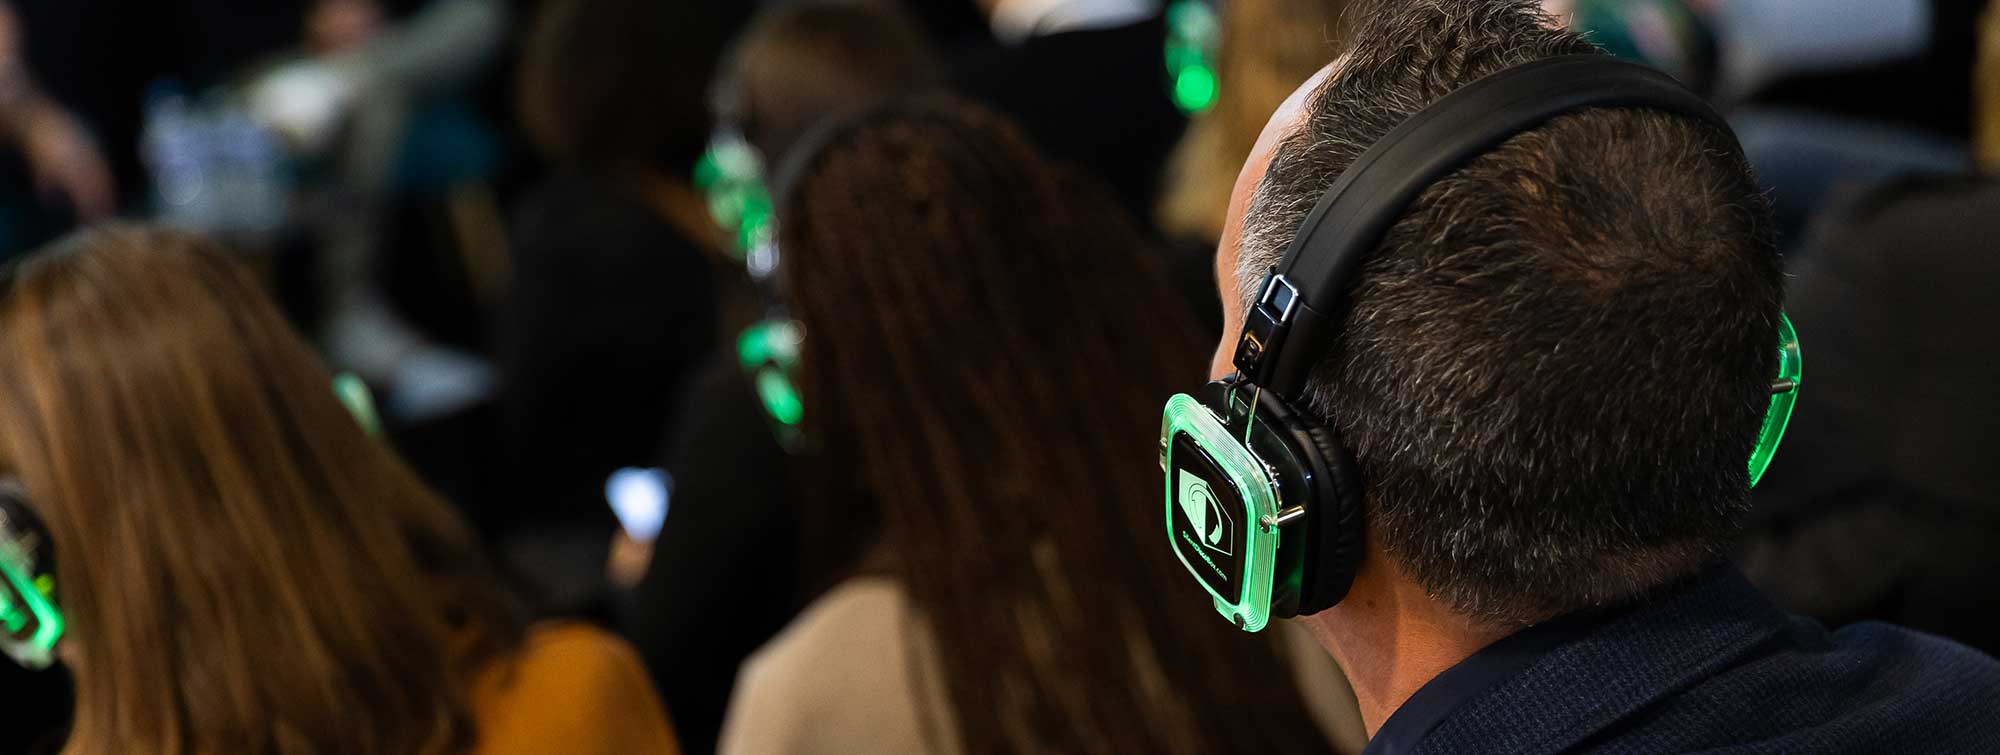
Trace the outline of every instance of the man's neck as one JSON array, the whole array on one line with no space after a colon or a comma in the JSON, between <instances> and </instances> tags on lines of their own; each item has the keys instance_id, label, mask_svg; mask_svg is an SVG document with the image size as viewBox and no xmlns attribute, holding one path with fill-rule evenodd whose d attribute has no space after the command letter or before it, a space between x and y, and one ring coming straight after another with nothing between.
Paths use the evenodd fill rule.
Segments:
<instances>
[{"instance_id":1,"label":"man's neck","mask_svg":"<svg viewBox=\"0 0 2000 755\"><path fill-rule=\"evenodd\" d=\"M1419 586L1387 567L1382 553L1372 552L1347 597L1338 606L1303 620L1319 642L1340 664L1353 688L1367 733L1372 738L1385 722L1409 697L1439 674L1508 634L1508 629L1480 626L1432 601Z\"/></svg>"}]
</instances>

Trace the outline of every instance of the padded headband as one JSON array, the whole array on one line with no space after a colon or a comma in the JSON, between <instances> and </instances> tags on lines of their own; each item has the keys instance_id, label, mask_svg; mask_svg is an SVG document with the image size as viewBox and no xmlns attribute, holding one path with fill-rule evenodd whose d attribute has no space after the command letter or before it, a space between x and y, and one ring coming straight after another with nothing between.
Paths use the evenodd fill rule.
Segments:
<instances>
[{"instance_id":1,"label":"padded headband","mask_svg":"<svg viewBox=\"0 0 2000 755\"><path fill-rule=\"evenodd\" d=\"M1404 121L1366 151L1331 184L1303 223L1274 275L1260 294L1258 305L1272 307L1286 332L1265 351L1251 356L1258 368L1248 377L1289 400L1297 399L1312 368L1321 361L1346 317L1349 295L1362 262L1426 188L1508 140L1563 115L1589 108L1646 108L1697 119L1733 135L1726 120L1698 96L1664 73L1600 53L1548 58L1497 72L1456 90Z\"/></svg>"}]
</instances>

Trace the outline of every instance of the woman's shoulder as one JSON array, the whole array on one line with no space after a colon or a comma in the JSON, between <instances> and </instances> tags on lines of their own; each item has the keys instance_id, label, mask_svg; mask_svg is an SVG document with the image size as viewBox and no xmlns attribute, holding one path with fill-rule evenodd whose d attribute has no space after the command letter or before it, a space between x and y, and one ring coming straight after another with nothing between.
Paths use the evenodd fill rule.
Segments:
<instances>
[{"instance_id":1,"label":"woman's shoulder","mask_svg":"<svg viewBox=\"0 0 2000 755\"><path fill-rule=\"evenodd\" d=\"M608 671L623 669L640 670L638 655L623 639L594 625L580 621L555 621L536 624L529 629L516 656L518 666L557 674Z\"/></svg>"},{"instance_id":2,"label":"woman's shoulder","mask_svg":"<svg viewBox=\"0 0 2000 755\"><path fill-rule=\"evenodd\" d=\"M869 577L846 580L812 602L783 630L748 659L739 675L738 690L777 694L798 694L810 697L843 688L862 688L898 682L906 643L908 605L904 589L893 580Z\"/></svg>"},{"instance_id":3,"label":"woman's shoulder","mask_svg":"<svg viewBox=\"0 0 2000 755\"><path fill-rule=\"evenodd\" d=\"M785 629L743 664L721 739L721 752L770 753L817 751L934 752L949 747L948 701L940 682L929 637L914 618L904 589L894 580L868 577L847 580L813 602Z\"/></svg>"},{"instance_id":4,"label":"woman's shoulder","mask_svg":"<svg viewBox=\"0 0 2000 755\"><path fill-rule=\"evenodd\" d=\"M635 651L620 638L582 622L553 622L532 626L516 653L483 672L475 685L473 699L480 740L472 752L483 755L558 751L586 755L598 753L677 753L677 749L661 703Z\"/></svg>"}]
</instances>

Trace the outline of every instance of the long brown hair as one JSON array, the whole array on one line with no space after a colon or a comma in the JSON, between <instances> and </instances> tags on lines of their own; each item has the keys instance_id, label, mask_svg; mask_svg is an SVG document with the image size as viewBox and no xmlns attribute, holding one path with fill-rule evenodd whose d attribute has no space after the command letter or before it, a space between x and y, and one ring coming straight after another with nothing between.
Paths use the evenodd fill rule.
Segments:
<instances>
[{"instance_id":1,"label":"long brown hair","mask_svg":"<svg viewBox=\"0 0 2000 755\"><path fill-rule=\"evenodd\" d=\"M0 464L19 477L52 535L61 580L58 596L70 627L63 652L76 681L76 717L68 753L271 753L452 752L472 741L466 686L477 669L514 648L522 632L518 611L452 511L384 446L369 437L334 396L328 374L244 269L198 238L130 227L84 232L24 262L0 297Z\"/></svg>"},{"instance_id":2,"label":"long brown hair","mask_svg":"<svg viewBox=\"0 0 2000 755\"><path fill-rule=\"evenodd\" d=\"M868 114L837 130L804 163L779 207L783 268L805 333L807 429L879 506L885 559L935 636L962 744L969 752L1296 752L1325 748L1267 636L1245 636L1215 614L1205 593L1183 573L1164 540L1156 441L1161 407L1172 391L1201 385L1205 360L1189 320L1134 226L1098 187L1059 175L995 114L945 99L925 98Z\"/></svg>"}]
</instances>

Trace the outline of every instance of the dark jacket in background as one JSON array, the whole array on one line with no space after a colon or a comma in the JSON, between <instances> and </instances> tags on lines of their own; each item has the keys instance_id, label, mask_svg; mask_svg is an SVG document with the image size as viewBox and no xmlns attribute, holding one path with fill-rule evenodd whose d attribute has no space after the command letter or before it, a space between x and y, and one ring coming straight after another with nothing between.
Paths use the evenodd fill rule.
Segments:
<instances>
[{"instance_id":1,"label":"dark jacket in background","mask_svg":"<svg viewBox=\"0 0 2000 755\"><path fill-rule=\"evenodd\" d=\"M1367 753L1577 752L1844 753L2000 753L2000 662L1955 643L1879 623L1860 624L1834 632L1775 608L1733 569L1721 567L1600 616L1562 618L1508 637L1448 670L1414 694L1379 730Z\"/></svg>"},{"instance_id":2,"label":"dark jacket in background","mask_svg":"<svg viewBox=\"0 0 2000 755\"><path fill-rule=\"evenodd\" d=\"M724 350L715 354L691 383L680 412L684 418L669 451L667 468L674 480L670 510L654 546L652 563L633 596L623 631L644 660L671 715L684 753L713 753L740 663L787 624L802 605L797 517L789 499L792 462L772 433L767 414L733 354Z\"/></svg>"},{"instance_id":3,"label":"dark jacket in background","mask_svg":"<svg viewBox=\"0 0 2000 755\"><path fill-rule=\"evenodd\" d=\"M1031 37L1017 46L986 46L957 60L955 84L961 93L990 105L1016 119L1036 145L1051 156L1079 165L1105 181L1135 217L1150 217L1160 172L1185 126L1185 118L1170 99L1165 62L1166 24L1158 16L1140 23L1104 29L1071 31Z\"/></svg>"},{"instance_id":4,"label":"dark jacket in background","mask_svg":"<svg viewBox=\"0 0 2000 755\"><path fill-rule=\"evenodd\" d=\"M2000 183L1991 179L1902 180L1829 215L1812 238L1791 285L1787 307L1800 335L1805 374L1790 428L1754 498L1757 507L1743 551L1744 569L1778 604L1834 624L1863 619L1883 619L1951 637L1991 652L2000 652L2000 472L1994 466L2000 435L2000 302L1991 291L2000 271Z\"/></svg>"},{"instance_id":5,"label":"dark jacket in background","mask_svg":"<svg viewBox=\"0 0 2000 755\"><path fill-rule=\"evenodd\" d=\"M655 466L660 442L672 425L682 384L713 348L718 316L709 260L701 249L651 208L590 179L559 178L527 196L517 209L513 295L501 315L502 419L511 465L506 474L517 481L511 499L537 508L518 512L522 521L536 524L585 522L601 526L608 537L612 519L602 491L609 474L619 468Z\"/></svg>"}]
</instances>

